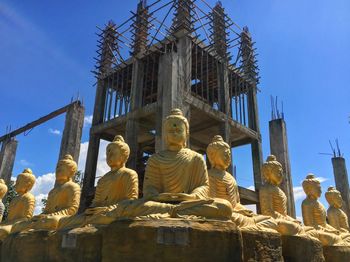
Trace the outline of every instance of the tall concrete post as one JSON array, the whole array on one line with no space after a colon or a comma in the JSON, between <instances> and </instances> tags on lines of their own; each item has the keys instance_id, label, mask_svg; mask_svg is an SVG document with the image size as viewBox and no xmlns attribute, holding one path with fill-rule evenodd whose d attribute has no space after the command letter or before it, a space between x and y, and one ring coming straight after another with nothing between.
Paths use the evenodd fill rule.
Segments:
<instances>
[{"instance_id":1,"label":"tall concrete post","mask_svg":"<svg viewBox=\"0 0 350 262\"><path fill-rule=\"evenodd\" d=\"M283 168L284 174L284 180L280 186L282 190L283 190L287 197L287 209L288 215L294 217L296 216L295 211L295 203L294 199L293 188L290 163L288 148L287 133L286 124L283 119L276 119L269 122L270 144L270 148L271 154L275 155L277 159L281 164Z\"/></svg>"},{"instance_id":2,"label":"tall concrete post","mask_svg":"<svg viewBox=\"0 0 350 262\"><path fill-rule=\"evenodd\" d=\"M346 165L345 160L343 157L333 157L332 160L333 169L336 186L337 190L340 192L343 199L343 209L346 213L348 217L348 221L350 222L350 194L348 177Z\"/></svg>"},{"instance_id":3,"label":"tall concrete post","mask_svg":"<svg viewBox=\"0 0 350 262\"><path fill-rule=\"evenodd\" d=\"M18 142L18 141L13 138L3 142L0 154L0 178L4 180L7 185L10 182L12 174L12 170L13 170L16 153Z\"/></svg>"},{"instance_id":4,"label":"tall concrete post","mask_svg":"<svg viewBox=\"0 0 350 262\"><path fill-rule=\"evenodd\" d=\"M72 155L73 159L78 163L81 143L82 132L84 121L84 115L85 109L83 105L79 102L71 105L67 112L66 111L65 124L61 144L59 155L59 159L63 159L64 155L68 154Z\"/></svg>"}]
</instances>

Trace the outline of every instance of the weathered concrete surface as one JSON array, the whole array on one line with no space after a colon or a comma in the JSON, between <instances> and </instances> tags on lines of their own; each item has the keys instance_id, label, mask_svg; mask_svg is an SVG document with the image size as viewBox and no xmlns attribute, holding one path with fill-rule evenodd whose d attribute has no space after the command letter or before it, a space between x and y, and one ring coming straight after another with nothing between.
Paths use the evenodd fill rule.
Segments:
<instances>
[{"instance_id":1,"label":"weathered concrete surface","mask_svg":"<svg viewBox=\"0 0 350 262\"><path fill-rule=\"evenodd\" d=\"M101 261L102 239L102 235L98 229L94 227L86 227L82 228L77 228L69 231L63 232L58 232L50 237L48 241L48 252L47 256L49 259L49 261L84 262L95 262Z\"/></svg>"},{"instance_id":2,"label":"weathered concrete surface","mask_svg":"<svg viewBox=\"0 0 350 262\"><path fill-rule=\"evenodd\" d=\"M48 255L47 248L47 244L50 237L55 231L37 231L35 232L27 232L12 234L10 235L3 241L1 253L1 262L30 262L34 261L39 262L43 262L50 261Z\"/></svg>"},{"instance_id":3,"label":"weathered concrete surface","mask_svg":"<svg viewBox=\"0 0 350 262\"><path fill-rule=\"evenodd\" d=\"M18 144L17 140L13 139L9 139L11 140L4 141L1 148L0 155L0 178L4 179L4 180L7 185L10 181L12 174L12 172L16 155L17 146Z\"/></svg>"},{"instance_id":4,"label":"weathered concrete surface","mask_svg":"<svg viewBox=\"0 0 350 262\"><path fill-rule=\"evenodd\" d=\"M242 261L241 235L234 224L230 222L181 220L178 220L149 220L119 221L112 224L104 229L102 257L104 262L115 261L210 261Z\"/></svg>"},{"instance_id":5,"label":"weathered concrete surface","mask_svg":"<svg viewBox=\"0 0 350 262\"><path fill-rule=\"evenodd\" d=\"M323 252L326 262L345 262L350 261L350 247L342 246L328 246L324 247L323 248Z\"/></svg>"},{"instance_id":6,"label":"weathered concrete surface","mask_svg":"<svg viewBox=\"0 0 350 262\"><path fill-rule=\"evenodd\" d=\"M295 204L293 190L290 161L289 157L288 144L286 122L282 119L276 119L269 122L270 148L271 154L276 156L277 160L281 163L284 173L284 178L280 186L282 190L283 190L287 197L287 212L289 216L295 217Z\"/></svg>"},{"instance_id":7,"label":"weathered concrete surface","mask_svg":"<svg viewBox=\"0 0 350 262\"><path fill-rule=\"evenodd\" d=\"M280 235L276 233L272 233L256 231L244 231L243 229L242 234L243 253L244 261L270 261L272 262L283 261L282 250L282 244Z\"/></svg>"},{"instance_id":8,"label":"weathered concrete surface","mask_svg":"<svg viewBox=\"0 0 350 262\"><path fill-rule=\"evenodd\" d=\"M343 206L342 208L347 215L348 216L348 220L350 223L350 193L348 177L346 165L345 160L343 157L333 157L332 160L333 169L335 182L336 184L336 188L341 194L343 201Z\"/></svg>"},{"instance_id":9,"label":"weathered concrete surface","mask_svg":"<svg viewBox=\"0 0 350 262\"><path fill-rule=\"evenodd\" d=\"M84 115L85 109L83 105L79 103L75 103L71 105L66 113L64 130L63 132L59 156L59 159L63 159L64 155L68 154L72 155L73 159L78 163L80 150L82 131L83 126L84 122Z\"/></svg>"},{"instance_id":10,"label":"weathered concrete surface","mask_svg":"<svg viewBox=\"0 0 350 262\"><path fill-rule=\"evenodd\" d=\"M324 262L325 260L321 243L317 241L307 238L296 236L282 236L282 241L283 257L285 262L306 262L304 261L313 262Z\"/></svg>"}]
</instances>

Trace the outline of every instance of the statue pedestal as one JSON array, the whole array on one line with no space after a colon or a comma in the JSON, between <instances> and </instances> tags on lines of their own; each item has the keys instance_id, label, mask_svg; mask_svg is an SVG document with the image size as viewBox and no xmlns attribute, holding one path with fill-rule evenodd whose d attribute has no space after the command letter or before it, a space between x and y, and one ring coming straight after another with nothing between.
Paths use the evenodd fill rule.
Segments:
<instances>
[{"instance_id":1,"label":"statue pedestal","mask_svg":"<svg viewBox=\"0 0 350 262\"><path fill-rule=\"evenodd\" d=\"M327 246L323 247L323 252L326 262L341 262L350 261L350 247L346 246Z\"/></svg>"},{"instance_id":2,"label":"statue pedestal","mask_svg":"<svg viewBox=\"0 0 350 262\"><path fill-rule=\"evenodd\" d=\"M315 240L307 238L296 236L282 236L282 245L284 261L287 262L302 262L306 261L311 262L324 262L325 260L323 255L323 251L321 243Z\"/></svg>"},{"instance_id":3,"label":"statue pedestal","mask_svg":"<svg viewBox=\"0 0 350 262\"><path fill-rule=\"evenodd\" d=\"M244 261L283 261L282 252L282 247L281 238L278 233L274 233L258 231L248 231L242 230L242 241Z\"/></svg>"},{"instance_id":4,"label":"statue pedestal","mask_svg":"<svg viewBox=\"0 0 350 262\"><path fill-rule=\"evenodd\" d=\"M111 224L104 230L103 237L103 246L102 253L103 261L119 261L220 261L242 261L242 252L239 232L234 224L230 222L214 221L185 220L181 219L163 219L161 220L140 220L118 221Z\"/></svg>"}]
</instances>

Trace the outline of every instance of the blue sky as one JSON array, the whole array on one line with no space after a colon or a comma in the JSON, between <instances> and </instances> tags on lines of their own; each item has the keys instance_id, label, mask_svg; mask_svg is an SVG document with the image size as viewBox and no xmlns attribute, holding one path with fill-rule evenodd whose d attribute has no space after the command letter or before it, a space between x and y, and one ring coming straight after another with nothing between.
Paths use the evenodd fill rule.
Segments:
<instances>
[{"instance_id":1,"label":"blue sky","mask_svg":"<svg viewBox=\"0 0 350 262\"><path fill-rule=\"evenodd\" d=\"M261 129L263 141L264 159L269 153L268 123L271 114L270 95L278 96L284 103L284 110L287 127L293 180L299 199L296 204L299 217L300 215L300 183L309 171L324 179L322 186L324 191L334 182L330 157L318 153L331 151L327 140L338 138L345 157L349 162L350 149L349 140L349 93L348 89L350 32L350 2L346 0L327 1L323 0L269 0L263 1L223 0L223 5L233 20L241 26L248 26L258 49L261 80L258 97ZM72 97L77 97L78 93L84 100L87 116L92 114L95 89L93 85L95 81L90 71L93 67L96 47L96 25L103 26L109 19L113 19L117 24L125 20L130 15L129 10L134 10L138 0L128 1L38 1L0 0L0 134L4 133L9 125L14 129L69 103ZM26 167L31 167L37 176L48 175L41 179L35 193L45 195L48 191L47 186L57 161L64 119L62 115L33 130L26 136L18 135L19 144L14 171L15 176ZM245 147L234 150L234 161L237 166L237 177L239 184L247 187L253 184L249 147ZM87 146L89 125L86 120L82 141L84 151ZM216 1L208 0L213 6Z\"/></svg>"}]
</instances>

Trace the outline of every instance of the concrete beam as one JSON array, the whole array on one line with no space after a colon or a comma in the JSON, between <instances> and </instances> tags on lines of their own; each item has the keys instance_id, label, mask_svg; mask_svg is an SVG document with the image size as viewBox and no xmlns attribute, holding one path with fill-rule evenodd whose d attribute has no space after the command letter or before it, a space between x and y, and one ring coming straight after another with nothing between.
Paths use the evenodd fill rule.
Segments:
<instances>
[{"instance_id":1,"label":"concrete beam","mask_svg":"<svg viewBox=\"0 0 350 262\"><path fill-rule=\"evenodd\" d=\"M5 183L7 184L11 181L12 172L16 155L17 146L18 144L17 140L13 139L11 139L3 141L1 150L0 155L0 178L4 179Z\"/></svg>"},{"instance_id":2,"label":"concrete beam","mask_svg":"<svg viewBox=\"0 0 350 262\"><path fill-rule=\"evenodd\" d=\"M84 114L85 110L84 106L80 103L75 103L70 106L66 112L65 123L61 144L59 155L59 159L63 159L64 155L68 154L72 155L73 159L78 163L80 150L82 132L84 121Z\"/></svg>"},{"instance_id":3,"label":"concrete beam","mask_svg":"<svg viewBox=\"0 0 350 262\"><path fill-rule=\"evenodd\" d=\"M349 223L350 223L350 196L349 183L346 165L345 159L342 157L333 157L332 160L333 169L336 186L337 190L340 192L343 199L343 209L346 214L347 214Z\"/></svg>"},{"instance_id":4,"label":"concrete beam","mask_svg":"<svg viewBox=\"0 0 350 262\"><path fill-rule=\"evenodd\" d=\"M270 144L270 148L271 154L275 155L277 159L281 164L283 168L284 174L284 178L282 183L279 187L283 190L287 197L287 209L288 215L294 217L296 216L295 211L295 204L293 190L290 161L289 156L288 145L286 124L283 119L276 119L269 122Z\"/></svg>"}]
</instances>

